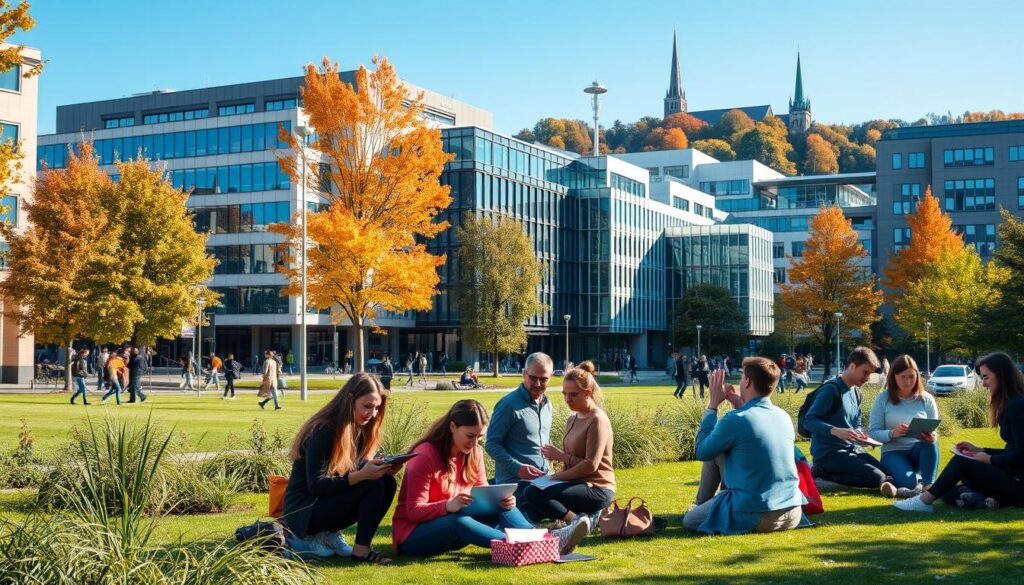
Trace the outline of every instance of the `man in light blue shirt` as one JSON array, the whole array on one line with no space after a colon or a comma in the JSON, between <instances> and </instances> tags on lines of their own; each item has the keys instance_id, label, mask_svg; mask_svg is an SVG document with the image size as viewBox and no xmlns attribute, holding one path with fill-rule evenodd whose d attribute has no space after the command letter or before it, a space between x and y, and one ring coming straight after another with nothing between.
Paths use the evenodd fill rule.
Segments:
<instances>
[{"instance_id":1,"label":"man in light blue shirt","mask_svg":"<svg viewBox=\"0 0 1024 585\"><path fill-rule=\"evenodd\" d=\"M548 465L541 453L542 446L549 444L552 421L552 406L545 392L553 372L553 362L548 355L537 352L527 357L523 375L523 382L513 391L503 397L495 406L488 426L485 446L486 450L495 462L495 480L496 484L519 483L516 494L520 511L532 519L531 511L524 506L525 498L521 496L531 481L548 473Z\"/></svg>"},{"instance_id":2,"label":"man in light blue shirt","mask_svg":"<svg viewBox=\"0 0 1024 585\"><path fill-rule=\"evenodd\" d=\"M722 455L725 487L713 498L687 512L683 520L685 528L712 534L742 534L752 532L770 532L793 529L804 520L801 507L806 501L800 490L794 455L794 431L792 421L787 412L771 404L770 396L780 379L780 368L768 358L750 357L743 360L740 390L724 384L725 370L716 370L710 374L710 404L699 428L696 447L696 458L707 463ZM717 408L727 399L735 409L719 419Z\"/></svg>"}]
</instances>

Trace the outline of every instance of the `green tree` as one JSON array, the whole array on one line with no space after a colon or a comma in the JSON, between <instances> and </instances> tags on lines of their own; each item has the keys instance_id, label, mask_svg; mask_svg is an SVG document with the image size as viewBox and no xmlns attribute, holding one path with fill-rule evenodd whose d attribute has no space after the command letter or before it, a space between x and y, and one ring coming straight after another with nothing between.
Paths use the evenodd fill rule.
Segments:
<instances>
[{"instance_id":1,"label":"green tree","mask_svg":"<svg viewBox=\"0 0 1024 585\"><path fill-rule=\"evenodd\" d=\"M1005 350L1024 353L1024 222L1006 210L1001 210L1002 223L997 227L999 244L994 255L992 263L1005 270L1005 277L995 287L999 294L999 300L985 311L981 320L984 326L981 337L987 339L988 344L981 344L987 349L994 349L992 345L998 343Z\"/></svg>"},{"instance_id":2,"label":"green tree","mask_svg":"<svg viewBox=\"0 0 1024 585\"><path fill-rule=\"evenodd\" d=\"M739 140L736 150L738 159L754 159L786 175L796 175L796 165L788 158L793 149L792 145L788 141L785 128L779 129L776 124L769 122L758 122L753 129L743 135Z\"/></svg>"},{"instance_id":3,"label":"green tree","mask_svg":"<svg viewBox=\"0 0 1024 585\"><path fill-rule=\"evenodd\" d=\"M532 243L519 222L502 216L494 219L467 214L456 234L460 243L458 254L461 266L456 297L466 341L483 351L494 353L494 376L498 376L498 354L523 350L527 340L524 324L530 317L547 310L547 306L537 300L537 289L544 273L543 265L536 257Z\"/></svg>"},{"instance_id":4,"label":"green tree","mask_svg":"<svg viewBox=\"0 0 1024 585\"><path fill-rule=\"evenodd\" d=\"M676 347L688 346L697 348L697 325L701 326L700 338L701 344L701 352L707 355L718 354L734 354L743 343L747 329L747 318L728 289L714 284L698 284L687 289L675 306L672 316L674 327L674 341Z\"/></svg>"},{"instance_id":5,"label":"green tree","mask_svg":"<svg viewBox=\"0 0 1024 585\"><path fill-rule=\"evenodd\" d=\"M704 139L694 141L691 145L692 148L708 155L720 161L728 161L735 160L736 154L729 143L721 139Z\"/></svg>"}]
</instances>

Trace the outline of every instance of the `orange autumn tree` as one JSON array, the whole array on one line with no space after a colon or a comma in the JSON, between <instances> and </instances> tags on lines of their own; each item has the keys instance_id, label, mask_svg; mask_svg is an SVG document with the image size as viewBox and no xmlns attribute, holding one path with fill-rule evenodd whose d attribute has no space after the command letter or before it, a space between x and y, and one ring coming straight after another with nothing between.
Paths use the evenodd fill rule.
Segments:
<instances>
[{"instance_id":1,"label":"orange autumn tree","mask_svg":"<svg viewBox=\"0 0 1024 585\"><path fill-rule=\"evenodd\" d=\"M841 324L843 336L849 338L851 332L860 331L862 339L870 339L870 325L879 319L877 312L883 300L882 292L877 290L875 277L864 273L858 262L869 255L857 239L857 233L839 207L822 207L818 214L812 218L810 232L801 258L788 257L792 264L789 273L789 283L780 285L780 300L794 313L814 339L824 348L829 358L825 360L826 377L834 360L836 312L842 312Z\"/></svg>"},{"instance_id":2,"label":"orange autumn tree","mask_svg":"<svg viewBox=\"0 0 1024 585\"><path fill-rule=\"evenodd\" d=\"M450 156L443 151L439 129L429 127L422 117L423 93L412 96L399 80L393 66L384 58L373 58L374 71L361 67L356 73L354 86L339 79L339 67L325 58L320 67L307 65L301 94L304 111L315 134L309 147L320 154L306 160L307 191L319 194L329 203L320 211L308 214L308 238L307 291L309 304L318 309L330 308L333 322L340 323L347 319L358 335L354 356L358 372L364 369L364 330L381 311L429 310L439 279L436 268L445 262L445 257L429 254L422 242L447 228L448 223L435 221L436 215L450 204L449 187L440 185L439 177ZM293 151L279 159L282 167L297 183L302 180L302 138L281 131L280 137ZM301 247L301 222L271 225L271 231L285 235L295 250ZM291 280L285 293L298 296L301 290L301 271L294 257L281 269Z\"/></svg>"},{"instance_id":3,"label":"orange autumn tree","mask_svg":"<svg viewBox=\"0 0 1024 585\"><path fill-rule=\"evenodd\" d=\"M963 238L952 229L952 219L941 211L938 200L933 196L929 185L916 211L906 216L906 221L911 230L909 246L900 250L890 258L889 263L884 269L885 283L893 295L899 294L925 275L943 256L955 254L964 248Z\"/></svg>"}]
</instances>

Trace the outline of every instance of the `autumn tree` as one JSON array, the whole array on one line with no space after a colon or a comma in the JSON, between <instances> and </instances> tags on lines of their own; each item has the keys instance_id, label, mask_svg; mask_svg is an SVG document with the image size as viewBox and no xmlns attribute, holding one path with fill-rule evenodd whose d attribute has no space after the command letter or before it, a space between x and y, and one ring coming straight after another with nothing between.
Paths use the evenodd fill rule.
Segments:
<instances>
[{"instance_id":1,"label":"autumn tree","mask_svg":"<svg viewBox=\"0 0 1024 585\"><path fill-rule=\"evenodd\" d=\"M467 214L456 234L460 243L458 251L461 266L456 297L462 324L463 335L468 343L494 355L494 377L499 375L499 354L522 351L527 341L524 325L529 318L548 309L538 298L537 290L543 276L543 265L536 257L533 245L519 222L503 217L494 219Z\"/></svg>"},{"instance_id":2,"label":"autumn tree","mask_svg":"<svg viewBox=\"0 0 1024 585\"><path fill-rule=\"evenodd\" d=\"M564 145L555 147L585 155L591 154L593 150L592 130L584 121L559 118L542 118L531 131L522 131L515 136L524 140L529 136L535 141L545 144L552 145L557 144L556 137Z\"/></svg>"},{"instance_id":3,"label":"autumn tree","mask_svg":"<svg viewBox=\"0 0 1024 585\"><path fill-rule=\"evenodd\" d=\"M697 136L708 128L708 123L685 112L679 112L667 116L663 121L661 126L667 129L676 128L680 129L686 136L691 137Z\"/></svg>"},{"instance_id":4,"label":"autumn tree","mask_svg":"<svg viewBox=\"0 0 1024 585\"><path fill-rule=\"evenodd\" d=\"M354 361L359 372L364 368L364 330L381 311L429 310L439 279L436 269L446 258L429 254L422 242L447 228L447 222L434 221L439 211L450 205L449 187L440 185L439 177L450 156L443 151L439 129L430 127L423 118L423 93L411 96L386 58L373 58L374 71L359 67L355 86L340 80L338 65L324 59L321 66L307 65L301 94L305 111L316 134L310 148L322 154L324 163L315 157L307 161L308 188L328 200L327 208L308 215L308 237L311 244L307 261L308 303L316 308L330 308L336 324L347 318L358 335ZM282 130L280 137L293 151L280 157L282 168L298 183L302 176L301 139ZM301 225L273 224L271 231L286 236L296 250L301 247ZM286 294L297 295L301 292L300 267L293 259L283 270L291 281ZM326 185L334 187L328 192L319 189Z\"/></svg>"},{"instance_id":5,"label":"autumn tree","mask_svg":"<svg viewBox=\"0 0 1024 585\"><path fill-rule=\"evenodd\" d=\"M647 137L646 144L655 150L683 149L687 148L688 142L687 137L680 128L655 128Z\"/></svg>"},{"instance_id":6,"label":"autumn tree","mask_svg":"<svg viewBox=\"0 0 1024 585\"><path fill-rule=\"evenodd\" d=\"M1024 222L1006 210L1001 210L1002 222L997 229L999 245L990 264L995 264L1005 271L1003 279L995 286L998 293L998 301L986 310L981 318L984 327L980 334L979 345L986 349L996 349L997 344L1000 349L1024 353Z\"/></svg>"},{"instance_id":7,"label":"autumn tree","mask_svg":"<svg viewBox=\"0 0 1024 585\"><path fill-rule=\"evenodd\" d=\"M710 156L720 161L728 161L735 160L736 154L729 143L720 139L703 139L694 141L691 145L692 148Z\"/></svg>"},{"instance_id":8,"label":"autumn tree","mask_svg":"<svg viewBox=\"0 0 1024 585\"><path fill-rule=\"evenodd\" d=\"M730 143L735 149L741 137L748 132L754 129L755 123L743 110L733 109L723 114L719 121L715 126L712 132L714 136L722 139Z\"/></svg>"},{"instance_id":9,"label":"autumn tree","mask_svg":"<svg viewBox=\"0 0 1024 585\"><path fill-rule=\"evenodd\" d=\"M13 6L6 0L0 0L0 44L4 43L19 30L28 32L37 23L29 13L30 4L22 1ZM23 155L16 144L8 141L0 144L0 193L7 193L12 184L20 182ZM26 48L22 45L12 45L6 48L0 48L0 73L6 73L23 63L22 51ZM42 71L43 63L39 63L34 66L21 72L23 78L37 75Z\"/></svg>"},{"instance_id":10,"label":"autumn tree","mask_svg":"<svg viewBox=\"0 0 1024 585\"><path fill-rule=\"evenodd\" d=\"M894 296L922 276L929 267L939 262L942 257L963 249L963 238L952 229L952 219L940 209L938 199L933 196L929 185L915 212L906 215L906 221L911 230L909 246L901 249L891 256L888 264L884 269L885 279L884 283Z\"/></svg>"},{"instance_id":11,"label":"autumn tree","mask_svg":"<svg viewBox=\"0 0 1024 585\"><path fill-rule=\"evenodd\" d=\"M751 159L756 160L786 175L796 175L796 168L793 162L788 158L793 149L792 145L788 141L788 131L777 118L772 118L774 122L769 119L757 123L754 128L742 135L736 147L737 157L741 159Z\"/></svg>"},{"instance_id":12,"label":"autumn tree","mask_svg":"<svg viewBox=\"0 0 1024 585\"><path fill-rule=\"evenodd\" d=\"M716 284L698 284L687 289L674 308L671 317L673 323L674 343L676 347L689 346L697 348L697 325L701 325L701 352L707 355L716 354L734 354L742 344L747 328L748 319L729 290Z\"/></svg>"},{"instance_id":13,"label":"autumn tree","mask_svg":"<svg viewBox=\"0 0 1024 585\"><path fill-rule=\"evenodd\" d=\"M0 285L7 309L18 319L22 333L31 333L39 343L53 343L68 348L66 366L70 368L71 346L75 339L85 336L100 341L123 340L131 333L124 319L142 318L135 306L118 294L123 281L118 265L121 261L118 244L122 227L108 214L103 201L111 196L112 181L100 168L90 143L84 143L77 154L69 150L66 169L45 170L35 182L32 196L23 202L28 220L27 228L20 230L9 224L0 224L0 231L9 246L6 256L9 272ZM65 388L70 389L71 377L66 377Z\"/></svg>"},{"instance_id":14,"label":"autumn tree","mask_svg":"<svg viewBox=\"0 0 1024 585\"><path fill-rule=\"evenodd\" d=\"M879 319L877 311L883 300L881 291L877 290L874 275L864 275L858 262L870 255L858 241L857 233L839 207L823 207L812 219L808 238L801 258L788 257L792 264L788 274L790 282L780 285L780 300L801 319L812 336L829 357L824 363L826 377L834 359L833 353L836 322L835 312L842 312L842 331L848 339L853 332L859 332L863 339L870 339L870 325Z\"/></svg>"},{"instance_id":15,"label":"autumn tree","mask_svg":"<svg viewBox=\"0 0 1024 585\"><path fill-rule=\"evenodd\" d=\"M807 136L803 170L805 174L830 174L837 173L839 169L836 153L831 145L817 134L811 134Z\"/></svg>"}]
</instances>

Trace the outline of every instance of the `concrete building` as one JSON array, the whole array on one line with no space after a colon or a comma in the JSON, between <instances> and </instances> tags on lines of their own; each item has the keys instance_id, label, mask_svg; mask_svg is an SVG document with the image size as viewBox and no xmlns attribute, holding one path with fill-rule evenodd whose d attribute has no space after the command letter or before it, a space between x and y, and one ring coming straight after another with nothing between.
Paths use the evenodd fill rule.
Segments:
<instances>
[{"instance_id":1,"label":"concrete building","mask_svg":"<svg viewBox=\"0 0 1024 585\"><path fill-rule=\"evenodd\" d=\"M954 226L964 237L965 242L974 245L983 259L989 259L998 245L996 229L1001 220L999 209L1006 209L1018 216L1024 215L1024 120L897 128L885 139L877 142L878 250L879 262L884 265L892 253L909 244L910 232L904 216L913 212L929 187L939 200L941 208L951 216Z\"/></svg>"},{"instance_id":2,"label":"concrete building","mask_svg":"<svg viewBox=\"0 0 1024 585\"><path fill-rule=\"evenodd\" d=\"M21 172L15 174L14 181L2 195L2 205L6 210L0 218L19 227L24 227L27 218L24 209L24 202L32 197L31 184L32 171L36 164L36 149L38 106L38 76L23 77L27 71L41 62L41 53L38 49L26 48L21 53L23 63L0 75L0 141L17 144L23 156ZM9 313L4 301L0 301L3 315L0 319L0 382L27 384L34 376L34 338L30 335L20 335L19 322L15 316ZM5 277L6 267L0 265L0 279ZM5 243L0 242L0 250L9 249ZM7 44L0 44L0 48L6 49L12 46Z\"/></svg>"}]
</instances>

